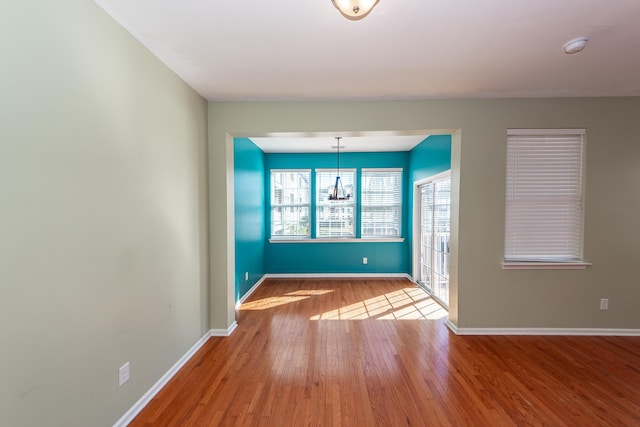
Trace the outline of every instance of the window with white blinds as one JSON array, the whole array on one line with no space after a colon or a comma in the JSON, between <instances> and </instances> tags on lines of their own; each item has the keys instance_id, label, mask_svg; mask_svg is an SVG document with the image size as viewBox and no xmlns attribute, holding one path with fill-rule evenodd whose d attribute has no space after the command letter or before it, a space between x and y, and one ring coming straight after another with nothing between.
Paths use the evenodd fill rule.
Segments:
<instances>
[{"instance_id":1,"label":"window with white blinds","mask_svg":"<svg viewBox=\"0 0 640 427\"><path fill-rule=\"evenodd\" d=\"M335 186L337 170L333 169L316 169L316 238L345 237L355 237L356 205L355 189L356 177L356 169L340 169L340 181L344 190L344 194L348 194L350 198L343 200L329 200L329 196Z\"/></svg>"},{"instance_id":2,"label":"window with white blinds","mask_svg":"<svg viewBox=\"0 0 640 427\"><path fill-rule=\"evenodd\" d=\"M525 261L542 262L578 262L582 261L583 155L583 140L585 131L581 129L553 130L537 130L509 129L507 135L506 207L505 230L505 261L521 262Z\"/></svg>"},{"instance_id":3,"label":"window with white blinds","mask_svg":"<svg viewBox=\"0 0 640 427\"><path fill-rule=\"evenodd\" d=\"M361 238L401 237L402 197L402 169L362 169L361 198Z\"/></svg>"},{"instance_id":4,"label":"window with white blinds","mask_svg":"<svg viewBox=\"0 0 640 427\"><path fill-rule=\"evenodd\" d=\"M310 238L310 193L311 189L310 182L310 169L304 170L272 170L270 178L271 226L271 238Z\"/></svg>"}]
</instances>

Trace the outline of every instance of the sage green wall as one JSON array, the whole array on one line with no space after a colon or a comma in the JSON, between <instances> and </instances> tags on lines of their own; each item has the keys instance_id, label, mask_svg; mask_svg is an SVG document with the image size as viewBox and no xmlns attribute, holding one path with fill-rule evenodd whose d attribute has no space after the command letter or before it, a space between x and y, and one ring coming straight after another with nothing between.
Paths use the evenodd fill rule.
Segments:
<instances>
[{"instance_id":1,"label":"sage green wall","mask_svg":"<svg viewBox=\"0 0 640 427\"><path fill-rule=\"evenodd\" d=\"M230 136L261 136L271 132L373 131L455 129L452 140L452 182L459 204L453 211L453 228L458 236L453 243L452 276L451 320L458 328L640 328L640 311L636 309L640 296L640 244L640 229L637 224L640 212L640 140L637 123L640 115L640 97L618 98L502 99L353 102L304 102L209 103L209 157L211 170L217 171L210 178L212 262L213 270L211 310L213 327L227 327L233 320L233 306L226 295L233 292L233 274L224 271L233 251L232 232L227 229L231 182L232 150ZM594 265L586 270L558 271L524 271L502 270L504 227L505 151L506 128L562 128L587 127L586 185L584 258ZM599 299L609 298L610 310L599 311Z\"/></svg>"},{"instance_id":2,"label":"sage green wall","mask_svg":"<svg viewBox=\"0 0 640 427\"><path fill-rule=\"evenodd\" d=\"M95 4L86 0L36 1L3 0L0 10L0 51L2 55L0 89L0 367L0 426L109 426L118 420L156 381L208 331L207 179L206 166L207 103ZM119 389L118 368L130 360L131 380Z\"/></svg>"}]
</instances>

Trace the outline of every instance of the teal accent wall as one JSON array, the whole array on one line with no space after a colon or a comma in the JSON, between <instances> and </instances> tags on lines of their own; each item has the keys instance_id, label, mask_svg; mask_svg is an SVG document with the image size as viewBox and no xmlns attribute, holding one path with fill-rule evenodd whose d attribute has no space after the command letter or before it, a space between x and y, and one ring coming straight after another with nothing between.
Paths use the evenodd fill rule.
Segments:
<instances>
[{"instance_id":1,"label":"teal accent wall","mask_svg":"<svg viewBox=\"0 0 640 427\"><path fill-rule=\"evenodd\" d=\"M265 155L253 142L246 138L235 138L234 143L234 179L235 235L235 300L237 301L265 274L264 261L264 244L266 238L265 215L266 200L265 191ZM245 279L245 275L248 271L248 280Z\"/></svg>"},{"instance_id":2,"label":"teal accent wall","mask_svg":"<svg viewBox=\"0 0 640 427\"><path fill-rule=\"evenodd\" d=\"M451 169L451 135L434 135L427 138L411 150L410 155L410 166L409 170L411 183Z\"/></svg>"},{"instance_id":3,"label":"teal accent wall","mask_svg":"<svg viewBox=\"0 0 640 427\"><path fill-rule=\"evenodd\" d=\"M320 242L306 243L267 243L265 263L270 274L340 273L407 273L408 260L405 240L404 242L348 242L324 243ZM362 261L363 257L368 257L368 264L364 265Z\"/></svg>"},{"instance_id":4,"label":"teal accent wall","mask_svg":"<svg viewBox=\"0 0 640 427\"><path fill-rule=\"evenodd\" d=\"M412 215L414 203L413 192L413 186L415 182L449 170L451 167L451 135L434 135L427 138L415 147L410 153L410 164L408 177L409 183L406 189L408 193L408 202L406 212L410 220L407 224L407 247L409 254L409 268L407 272L411 275L413 267L411 254L413 243L413 224Z\"/></svg>"},{"instance_id":5,"label":"teal accent wall","mask_svg":"<svg viewBox=\"0 0 640 427\"><path fill-rule=\"evenodd\" d=\"M264 274L363 273L411 273L413 182L450 169L451 149L451 137L447 135L429 136L410 152L342 153L340 157L340 168L357 169L356 187L359 194L362 168L402 168L404 172L402 231L403 242L270 242L270 169L310 169L312 186L311 224L315 224L315 169L335 168L337 163L336 155L332 153L264 153L247 138L235 138L234 145L236 268L235 277L237 302ZM360 219L358 214L356 222L356 237L360 237ZM361 211L359 197L356 197L357 212ZM362 263L363 256L369 258L366 265ZM245 272L249 272L249 279L245 281ZM312 226L312 238L316 228Z\"/></svg>"},{"instance_id":6,"label":"teal accent wall","mask_svg":"<svg viewBox=\"0 0 640 427\"><path fill-rule=\"evenodd\" d=\"M314 242L272 243L267 241L265 251L265 271L270 274L307 273L407 273L409 264L407 241L402 242ZM270 235L270 210L269 205L270 169L311 169L312 181L312 224L315 223L314 213L315 209L315 178L314 169L336 168L337 154L329 153L306 154L294 153L282 154L281 153L265 154L266 171L265 176L265 194L267 194L266 221L267 240ZM356 191L359 195L362 168L402 168L405 173L403 197L403 205L407 204L407 192L410 152L344 153L340 155L340 168L357 168ZM403 210L402 237L407 237L407 211ZM360 219L358 214L356 221L356 237L360 237ZM360 198L356 196L356 211L360 212ZM368 264L362 264L362 257L368 257ZM312 225L312 238L315 231Z\"/></svg>"}]
</instances>

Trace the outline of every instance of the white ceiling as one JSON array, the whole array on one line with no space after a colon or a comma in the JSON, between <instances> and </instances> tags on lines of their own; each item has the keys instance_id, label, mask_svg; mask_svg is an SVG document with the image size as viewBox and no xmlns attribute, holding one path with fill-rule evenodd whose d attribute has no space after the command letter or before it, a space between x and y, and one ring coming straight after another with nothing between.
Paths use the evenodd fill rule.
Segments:
<instances>
[{"instance_id":1,"label":"white ceiling","mask_svg":"<svg viewBox=\"0 0 640 427\"><path fill-rule=\"evenodd\" d=\"M401 135L394 133L370 132L366 133L350 134L341 133L340 148L340 152L376 152L409 151L426 138L430 134L410 135ZM252 137L251 140L266 153L312 153L337 152L337 143L334 135L319 134L311 135L307 134L303 135L290 134L273 137Z\"/></svg>"},{"instance_id":2,"label":"white ceiling","mask_svg":"<svg viewBox=\"0 0 640 427\"><path fill-rule=\"evenodd\" d=\"M329 0L96 0L100 5L193 88L208 100L352 100L475 97L623 96L640 94L640 0L381 0L369 16L360 21L349 21L338 12ZM563 43L580 36L592 38L583 53L568 55L562 51Z\"/></svg>"},{"instance_id":3,"label":"white ceiling","mask_svg":"<svg viewBox=\"0 0 640 427\"><path fill-rule=\"evenodd\" d=\"M640 0L381 0L369 16L360 21L349 21L338 12L329 0L95 0L110 14L172 70L209 101L291 100L295 101L505 97L640 96ZM272 135L268 138L251 138L267 152L330 151L333 135ZM414 145L427 135L344 135L345 151L385 151ZM562 48L566 41L586 35L591 38L584 52L566 55Z\"/></svg>"}]
</instances>

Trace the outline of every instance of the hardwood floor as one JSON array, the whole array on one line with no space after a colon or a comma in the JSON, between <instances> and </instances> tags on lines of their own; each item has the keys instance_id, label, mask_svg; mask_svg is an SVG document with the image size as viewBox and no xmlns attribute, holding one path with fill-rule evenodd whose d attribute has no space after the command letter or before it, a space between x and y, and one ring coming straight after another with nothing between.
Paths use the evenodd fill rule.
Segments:
<instances>
[{"instance_id":1,"label":"hardwood floor","mask_svg":"<svg viewBox=\"0 0 640 427\"><path fill-rule=\"evenodd\" d=\"M566 426L640 426L640 337L456 336L445 325L446 313L425 293L405 279L267 280L238 311L238 329L228 338L211 338L201 349L135 419L130 426L308 426L518 426L527 425Z\"/></svg>"}]
</instances>

